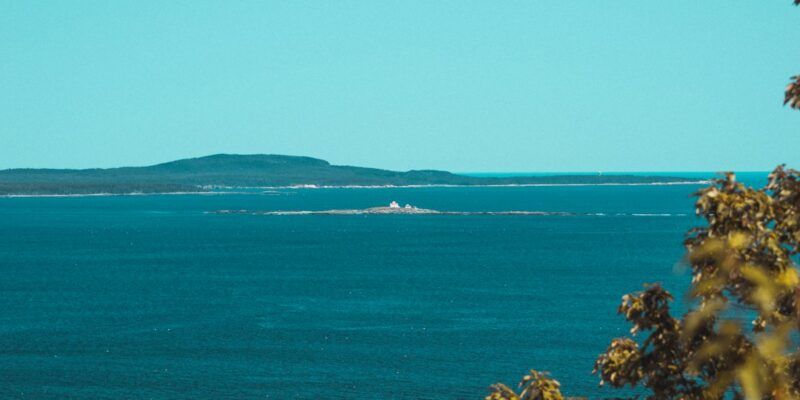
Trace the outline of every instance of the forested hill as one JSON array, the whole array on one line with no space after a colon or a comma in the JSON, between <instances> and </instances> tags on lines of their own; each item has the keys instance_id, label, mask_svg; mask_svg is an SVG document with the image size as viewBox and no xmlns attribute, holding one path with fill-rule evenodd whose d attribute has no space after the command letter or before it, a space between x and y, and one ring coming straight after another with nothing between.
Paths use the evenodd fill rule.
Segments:
<instances>
[{"instance_id":1,"label":"forested hill","mask_svg":"<svg viewBox=\"0 0 800 400\"><path fill-rule=\"evenodd\" d=\"M216 187L277 187L301 185L337 186L362 185L366 186L445 185L501 185L524 184L604 184L663 183L693 181L689 178L657 176L625 176L621 175L597 176L582 175L493 178L468 176L433 170L415 170L404 172L358 167L332 165L326 161L308 157L277 155L235 155L219 154L205 157L179 160L151 166L101 169L12 169L0 171L0 195L123 193L203 192L212 190Z\"/></svg>"}]
</instances>

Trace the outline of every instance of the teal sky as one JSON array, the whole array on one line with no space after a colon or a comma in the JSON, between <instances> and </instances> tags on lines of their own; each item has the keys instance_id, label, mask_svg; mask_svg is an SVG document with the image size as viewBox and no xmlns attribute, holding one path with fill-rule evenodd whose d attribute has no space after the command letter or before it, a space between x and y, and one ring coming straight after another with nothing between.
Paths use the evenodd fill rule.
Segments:
<instances>
[{"instance_id":1,"label":"teal sky","mask_svg":"<svg viewBox=\"0 0 800 400\"><path fill-rule=\"evenodd\" d=\"M215 153L271 153L315 156L335 163L398 169L434 168L461 171L624 171L766 170L783 161L800 168L800 112L781 107L782 91L790 76L800 72L800 10L788 1L675 0L671 1L408 1L34 1L0 0L0 167L102 167L148 164Z\"/></svg>"}]
</instances>

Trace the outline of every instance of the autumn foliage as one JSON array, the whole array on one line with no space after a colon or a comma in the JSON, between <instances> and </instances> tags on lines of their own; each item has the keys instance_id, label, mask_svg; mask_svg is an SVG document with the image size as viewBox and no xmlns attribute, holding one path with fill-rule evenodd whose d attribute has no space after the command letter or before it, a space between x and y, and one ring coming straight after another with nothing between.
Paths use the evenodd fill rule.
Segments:
<instances>
[{"instance_id":1,"label":"autumn foliage","mask_svg":"<svg viewBox=\"0 0 800 400\"><path fill-rule=\"evenodd\" d=\"M649 399L800 399L800 354L794 341L800 336L800 281L793 257L800 251L800 172L779 167L770 174L767 186L760 190L744 187L731 172L697 193L696 212L706 220L707 225L690 231L685 242L692 278L690 293L692 308L680 318L673 316L670 309L673 297L659 285L648 285L643 292L623 296L618 312L632 325L630 337L613 339L605 352L599 355L594 370L603 384L618 388L635 387L647 389ZM489 400L561 400L560 383L533 370L522 382L522 391L518 394L504 385L494 385Z\"/></svg>"},{"instance_id":2,"label":"autumn foliage","mask_svg":"<svg viewBox=\"0 0 800 400\"><path fill-rule=\"evenodd\" d=\"M687 253L685 260L692 274L688 312L678 317L672 315L670 307L674 297L657 284L647 285L643 291L623 296L618 312L632 325L629 337L613 339L605 352L598 356L593 371L600 379L600 385L646 389L646 399L718 399L779 400L800 399L800 279L795 261L800 250L800 172L780 166L771 173L766 186L760 189L749 188L737 182L734 173L728 173L696 193L696 213L705 219L706 225L689 231L684 243ZM563 400L560 383L543 373L533 370L520 382L520 393L503 384L492 385L487 400ZM785 91L784 104L800 110L800 75L792 77Z\"/></svg>"}]
</instances>

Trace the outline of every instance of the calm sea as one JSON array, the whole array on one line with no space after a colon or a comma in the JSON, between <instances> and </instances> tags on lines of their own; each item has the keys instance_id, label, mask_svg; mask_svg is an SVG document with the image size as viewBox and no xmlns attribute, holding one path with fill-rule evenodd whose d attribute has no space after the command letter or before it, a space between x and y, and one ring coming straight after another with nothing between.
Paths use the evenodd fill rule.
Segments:
<instances>
[{"instance_id":1,"label":"calm sea","mask_svg":"<svg viewBox=\"0 0 800 400\"><path fill-rule=\"evenodd\" d=\"M260 194L137 196L0 199L0 398L49 399L273 399L297 398L482 399L488 385L501 380L513 385L531 367L552 372L568 394L595 397L614 393L597 387L597 378L590 374L594 360L613 337L625 334L628 328L615 312L622 294L641 289L643 282L659 282L680 295L690 280L681 265L683 232L701 223L693 214L691 194L698 186L617 186L289 190ZM312 210L373 207L394 201L441 210L476 211L530 210L603 214L568 216L384 215L340 216L311 215L301 216L213 215L205 212L223 209L274 210Z\"/></svg>"}]
</instances>

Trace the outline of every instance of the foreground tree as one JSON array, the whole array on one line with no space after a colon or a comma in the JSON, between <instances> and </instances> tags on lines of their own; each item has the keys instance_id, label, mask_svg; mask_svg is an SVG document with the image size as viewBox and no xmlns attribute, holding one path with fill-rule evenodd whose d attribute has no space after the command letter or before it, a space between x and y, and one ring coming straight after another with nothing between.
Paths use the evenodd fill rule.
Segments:
<instances>
[{"instance_id":1,"label":"foreground tree","mask_svg":"<svg viewBox=\"0 0 800 400\"><path fill-rule=\"evenodd\" d=\"M696 213L706 219L707 225L690 231L684 243L692 273L690 296L693 306L680 318L673 317L669 309L674 297L658 285L647 285L643 292L623 296L618 311L632 324L631 337L613 339L605 352L599 355L593 373L598 374L602 382L616 388L629 387L647 388L647 399L720 399L777 400L800 399L800 350L797 342L800 338L800 280L793 257L800 253L800 172L780 166L770 174L766 187L757 190L738 183L732 172L696 193ZM487 400L561 400L560 383L543 373L533 370L521 381L519 393L503 384L492 385ZM784 105L800 110L800 75L792 77L785 91ZM633 339L638 333L646 337L639 341Z\"/></svg>"},{"instance_id":2,"label":"foreground tree","mask_svg":"<svg viewBox=\"0 0 800 400\"><path fill-rule=\"evenodd\" d=\"M697 193L696 212L707 220L707 226L690 231L685 242L692 271L691 297L695 300L693 308L679 319L670 313L671 295L658 285L650 285L642 292L624 296L618 310L632 325L631 336L645 336L640 342L631 337L613 339L606 352L597 357L594 372L601 377L601 383L617 387L642 387L649 390L648 399L800 399L800 353L791 339L800 336L800 280L792 257L800 252L800 172L780 166L770 175L768 186L759 190L745 187L730 173ZM520 394L503 385L495 385L487 399L503 400L561 400L560 383L533 370L524 380Z\"/></svg>"},{"instance_id":3,"label":"foreground tree","mask_svg":"<svg viewBox=\"0 0 800 400\"><path fill-rule=\"evenodd\" d=\"M800 332L798 274L792 258L800 248L800 186L798 172L779 167L770 176L768 185L760 191L744 187L730 174L697 193L696 211L708 221L708 226L692 230L685 242L693 276L690 294L696 305L679 320L671 316L669 310L670 295L658 286L652 286L641 293L624 296L619 311L633 326L630 332L648 334L641 344L630 338L615 339L596 362L595 371L605 383L615 387L640 386L649 389L651 399L720 399L724 398L771 399L792 399L800 397L800 352L793 348L791 336Z\"/></svg>"},{"instance_id":4,"label":"foreground tree","mask_svg":"<svg viewBox=\"0 0 800 400\"><path fill-rule=\"evenodd\" d=\"M785 94L784 105L788 105L793 108L800 109L800 75L796 76L792 76L790 84L786 87Z\"/></svg>"},{"instance_id":5,"label":"foreground tree","mask_svg":"<svg viewBox=\"0 0 800 400\"><path fill-rule=\"evenodd\" d=\"M785 94L784 105L788 105L793 108L800 109L800 74L795 76L791 77L791 81L789 85L785 88ZM800 0L794 0L794 5L800 5Z\"/></svg>"}]
</instances>

